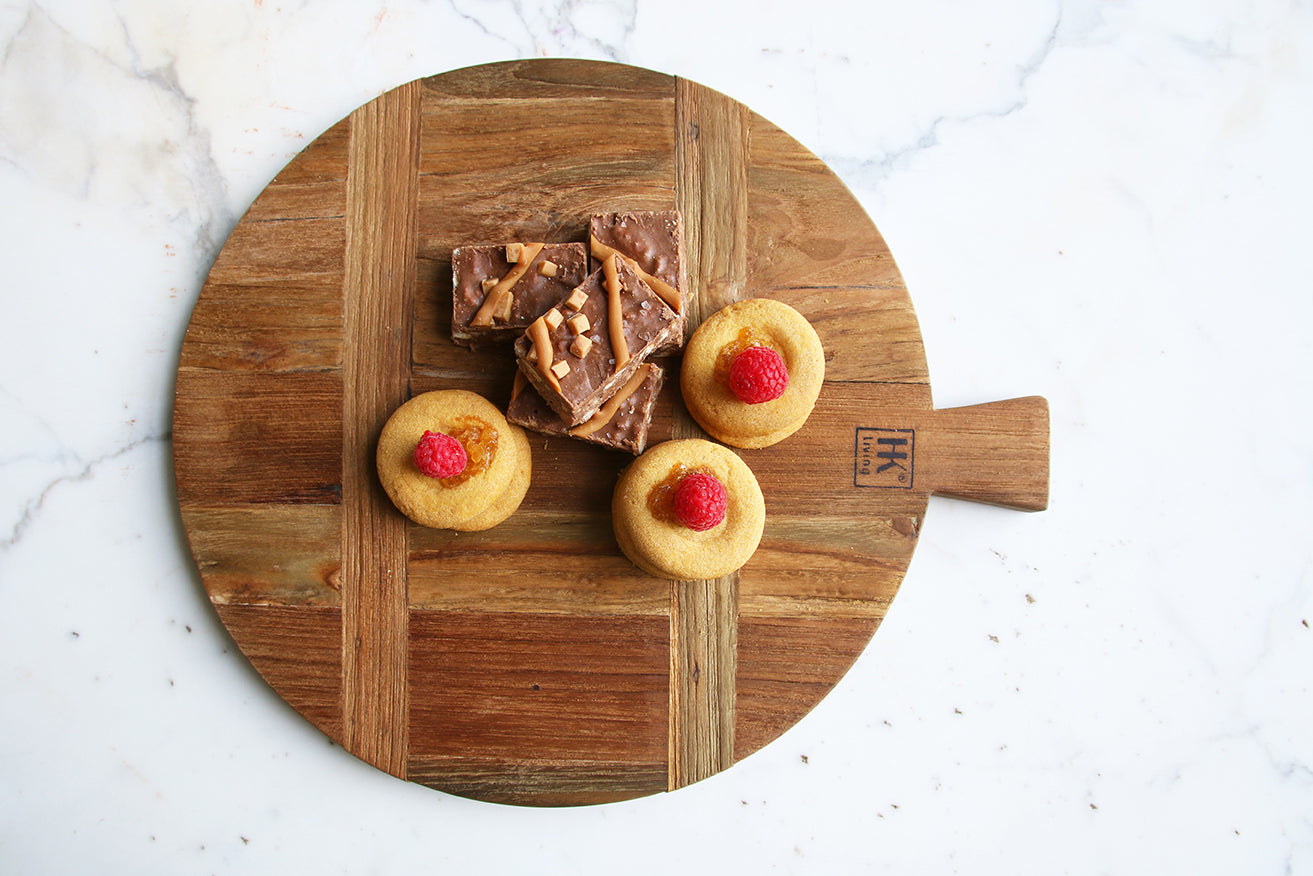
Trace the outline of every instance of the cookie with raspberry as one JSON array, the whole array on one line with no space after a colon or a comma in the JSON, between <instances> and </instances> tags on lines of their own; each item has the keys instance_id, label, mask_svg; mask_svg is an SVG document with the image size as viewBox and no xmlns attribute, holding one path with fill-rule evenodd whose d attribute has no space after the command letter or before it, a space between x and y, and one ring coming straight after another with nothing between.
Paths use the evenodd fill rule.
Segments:
<instances>
[{"instance_id":1,"label":"cookie with raspberry","mask_svg":"<svg viewBox=\"0 0 1313 876\"><path fill-rule=\"evenodd\" d=\"M681 393L691 415L712 437L739 448L762 448L778 442L797 431L812 413L824 379L824 351L815 329L796 309L774 299L748 299L731 304L712 315L697 328L687 344L681 370Z\"/></svg>"},{"instance_id":2,"label":"cookie with raspberry","mask_svg":"<svg viewBox=\"0 0 1313 876\"><path fill-rule=\"evenodd\" d=\"M612 497L612 520L617 541L622 551L636 566L654 576L678 580L695 580L717 578L737 570L747 562L760 544L765 522L765 506L762 492L753 472L735 452L722 445L701 439L665 441L649 448L622 472Z\"/></svg>"},{"instance_id":3,"label":"cookie with raspberry","mask_svg":"<svg viewBox=\"0 0 1313 876\"><path fill-rule=\"evenodd\" d=\"M376 452L377 469L383 489L401 512L419 525L466 531L483 530L500 523L517 509L527 490L531 474L531 451L525 430L507 422L501 411L483 397L463 389L426 392L404 403L391 414L380 435Z\"/></svg>"}]
</instances>

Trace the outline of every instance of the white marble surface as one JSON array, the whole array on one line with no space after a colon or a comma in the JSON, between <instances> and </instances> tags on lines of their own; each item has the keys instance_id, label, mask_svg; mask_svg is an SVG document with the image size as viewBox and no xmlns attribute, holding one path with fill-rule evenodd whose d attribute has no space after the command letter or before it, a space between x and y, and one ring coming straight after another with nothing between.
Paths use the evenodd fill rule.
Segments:
<instances>
[{"instance_id":1,"label":"white marble surface","mask_svg":"<svg viewBox=\"0 0 1313 876\"><path fill-rule=\"evenodd\" d=\"M170 0L0 1L0 818L0 873L1072 873L1313 873L1313 418L1313 278L1307 242L1313 227L1313 7L1305 2L896 2L714 3L681 0L174 3ZM599 808L542 811L477 804L390 779L331 746L262 685L219 626L193 571L172 500L169 435L173 376L183 329L209 263L242 210L300 147L355 106L402 81L470 64L539 54L607 58L690 77L745 102L819 153L854 190L893 247L918 309L939 407L1035 393L1053 406L1052 507L1035 516L934 499L911 570L887 620L852 672L811 715L767 749L717 777L677 793Z\"/></svg>"}]
</instances>

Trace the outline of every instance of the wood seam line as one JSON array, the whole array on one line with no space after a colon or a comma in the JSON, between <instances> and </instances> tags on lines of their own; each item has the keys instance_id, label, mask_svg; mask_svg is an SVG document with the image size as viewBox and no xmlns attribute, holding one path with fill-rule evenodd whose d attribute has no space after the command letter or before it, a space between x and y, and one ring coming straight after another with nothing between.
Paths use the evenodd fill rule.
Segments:
<instances>
[{"instance_id":1,"label":"wood seam line","mask_svg":"<svg viewBox=\"0 0 1313 876\"><path fill-rule=\"evenodd\" d=\"M675 106L675 202L683 217L689 281L688 332L721 307L741 297L747 280L746 230L747 210L748 116L746 108L720 93L688 81L677 78ZM671 791L724 770L733 764L737 661L738 573L711 581L672 582L670 590L670 682L668 756L668 785ZM707 437L685 412L672 424L674 438Z\"/></svg>"},{"instance_id":2,"label":"wood seam line","mask_svg":"<svg viewBox=\"0 0 1313 876\"><path fill-rule=\"evenodd\" d=\"M390 504L378 483L374 456L377 437L386 419L408 394L415 271L421 84L413 81L359 108L350 117L343 322L343 365L342 682L343 738L346 749L376 767L402 779L406 773L408 698L406 675L408 625L406 521Z\"/></svg>"}]
</instances>

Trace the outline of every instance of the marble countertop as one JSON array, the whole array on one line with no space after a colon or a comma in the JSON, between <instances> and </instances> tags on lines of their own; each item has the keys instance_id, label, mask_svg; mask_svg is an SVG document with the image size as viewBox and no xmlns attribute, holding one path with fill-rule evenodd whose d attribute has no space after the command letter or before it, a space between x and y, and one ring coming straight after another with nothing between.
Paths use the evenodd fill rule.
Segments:
<instances>
[{"instance_id":1,"label":"marble countertop","mask_svg":"<svg viewBox=\"0 0 1313 876\"><path fill-rule=\"evenodd\" d=\"M0 704L0 871L18 873L592 873L1313 873L1313 352L1313 268L1306 254L1313 223L1313 9L1305 2L1021 2L1005 6L938 2L705 3L677 0L217 3L0 0ZM720 775L675 793L594 808L539 810L475 803L386 777L330 744L262 684L218 623L193 568L172 495L170 405L182 333L209 265L242 211L292 155L358 104L410 79L476 63L535 55L611 59L691 78L744 102L819 154L853 190L892 247L918 312L938 408L1038 393L1050 399L1053 449L1050 510L1032 515L934 498L905 585L875 638L831 696L777 742Z\"/></svg>"}]
</instances>

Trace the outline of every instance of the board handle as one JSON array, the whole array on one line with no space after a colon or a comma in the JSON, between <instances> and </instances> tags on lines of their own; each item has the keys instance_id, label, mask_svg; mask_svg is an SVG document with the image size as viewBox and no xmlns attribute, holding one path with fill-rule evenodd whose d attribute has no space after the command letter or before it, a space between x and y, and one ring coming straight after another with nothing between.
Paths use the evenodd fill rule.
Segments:
<instances>
[{"instance_id":1,"label":"board handle","mask_svg":"<svg viewBox=\"0 0 1313 876\"><path fill-rule=\"evenodd\" d=\"M895 412L884 409L884 428L857 428L855 486L899 488L1031 511L1044 510L1048 505L1050 438L1049 407L1044 397L1032 396L946 409Z\"/></svg>"},{"instance_id":2,"label":"board handle","mask_svg":"<svg viewBox=\"0 0 1313 876\"><path fill-rule=\"evenodd\" d=\"M1049 488L1050 424L1048 401L1043 397L1032 396L931 411L918 433L920 461L924 464L922 486L934 494L987 503L1020 510L1035 511L1047 509Z\"/></svg>"}]
</instances>

